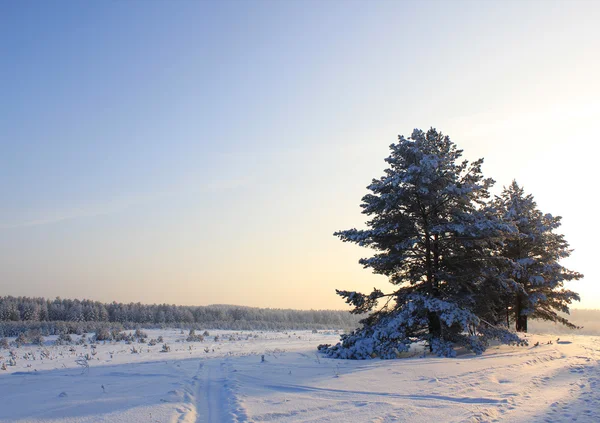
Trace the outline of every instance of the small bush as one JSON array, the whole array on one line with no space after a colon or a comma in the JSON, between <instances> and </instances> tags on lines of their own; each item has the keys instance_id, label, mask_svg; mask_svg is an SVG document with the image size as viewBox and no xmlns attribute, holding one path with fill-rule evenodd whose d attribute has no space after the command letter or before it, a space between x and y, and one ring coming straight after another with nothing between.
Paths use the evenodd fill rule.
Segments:
<instances>
[{"instance_id":1,"label":"small bush","mask_svg":"<svg viewBox=\"0 0 600 423\"><path fill-rule=\"evenodd\" d=\"M198 335L196 334L194 329L190 329L189 334L186 340L188 342L201 342L205 339L204 338L202 335Z\"/></svg>"},{"instance_id":2,"label":"small bush","mask_svg":"<svg viewBox=\"0 0 600 423\"><path fill-rule=\"evenodd\" d=\"M95 335L95 341L103 341L112 339L112 335L110 331L107 328L103 327L98 330Z\"/></svg>"},{"instance_id":3,"label":"small bush","mask_svg":"<svg viewBox=\"0 0 600 423\"><path fill-rule=\"evenodd\" d=\"M4 338L1 338L0 341L0 349L9 349L10 346L9 343L8 339Z\"/></svg>"},{"instance_id":4,"label":"small bush","mask_svg":"<svg viewBox=\"0 0 600 423\"><path fill-rule=\"evenodd\" d=\"M148 337L147 333L144 332L139 328L135 330L134 337L138 339L142 338L146 338Z\"/></svg>"},{"instance_id":5,"label":"small bush","mask_svg":"<svg viewBox=\"0 0 600 423\"><path fill-rule=\"evenodd\" d=\"M65 333L60 333L55 343L57 345L68 345L72 343L73 341L72 337L69 334Z\"/></svg>"},{"instance_id":6,"label":"small bush","mask_svg":"<svg viewBox=\"0 0 600 423\"><path fill-rule=\"evenodd\" d=\"M116 335L113 331L113 339L118 342L123 341L124 341L128 344L131 344L134 340L134 336L130 334L124 333L126 332L117 332Z\"/></svg>"},{"instance_id":7,"label":"small bush","mask_svg":"<svg viewBox=\"0 0 600 423\"><path fill-rule=\"evenodd\" d=\"M164 344L163 344L161 352L170 352L171 348L166 343Z\"/></svg>"},{"instance_id":8,"label":"small bush","mask_svg":"<svg viewBox=\"0 0 600 423\"><path fill-rule=\"evenodd\" d=\"M28 343L28 339L25 333L20 333L17 337L15 341L16 346L19 347L24 344Z\"/></svg>"},{"instance_id":9,"label":"small bush","mask_svg":"<svg viewBox=\"0 0 600 423\"><path fill-rule=\"evenodd\" d=\"M38 335L36 335L30 338L32 343L35 345L42 346L43 346L44 342L45 341L43 336L40 334Z\"/></svg>"}]
</instances>

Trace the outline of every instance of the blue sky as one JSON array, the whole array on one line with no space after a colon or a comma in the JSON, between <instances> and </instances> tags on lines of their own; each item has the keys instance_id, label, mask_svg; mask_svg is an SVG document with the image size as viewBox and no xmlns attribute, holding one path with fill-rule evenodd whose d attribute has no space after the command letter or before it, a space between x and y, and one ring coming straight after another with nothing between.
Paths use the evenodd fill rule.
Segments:
<instances>
[{"instance_id":1,"label":"blue sky","mask_svg":"<svg viewBox=\"0 0 600 423\"><path fill-rule=\"evenodd\" d=\"M331 233L364 222L358 204L370 179L381 175L388 146L400 133L408 135L414 127L434 126L450 135L470 158L486 157L484 171L502 186L516 177L536 198L543 211L564 215L564 232L576 251L571 266L587 275L580 285L585 307L600 307L600 294L592 282L590 230L580 223L592 218L589 191L583 189L594 165L586 150L598 140L596 125L600 112L599 5L592 2L280 2L109 1L103 2L4 2L0 4L0 196L0 290L6 294L81 297L110 300L196 304L223 303L302 308L343 308L333 289L367 289L386 282L362 269L355 261L368 252L338 242Z\"/></svg>"}]
</instances>

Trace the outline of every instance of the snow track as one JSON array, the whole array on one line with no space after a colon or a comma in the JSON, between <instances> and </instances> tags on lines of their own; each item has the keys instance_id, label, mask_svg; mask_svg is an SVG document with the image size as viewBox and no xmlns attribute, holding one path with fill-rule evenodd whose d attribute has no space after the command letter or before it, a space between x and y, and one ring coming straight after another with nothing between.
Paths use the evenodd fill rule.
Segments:
<instances>
[{"instance_id":1,"label":"snow track","mask_svg":"<svg viewBox=\"0 0 600 423\"><path fill-rule=\"evenodd\" d=\"M226 423L233 421L231 413L229 411L229 403L226 390L226 377L224 369L225 363L213 360L207 362L203 369L196 401L198 412L197 423L217 423L221 422Z\"/></svg>"},{"instance_id":2,"label":"snow track","mask_svg":"<svg viewBox=\"0 0 600 423\"><path fill-rule=\"evenodd\" d=\"M411 358L392 360L335 360L316 354L316 345L337 340L337 334L256 332L251 335L219 331L219 342L187 343L180 331L152 330L150 337L163 336L172 350L161 354L162 345L137 347L138 353L131 353L132 346L123 344L99 344L88 373L82 374L74 359L90 351L90 347L72 346L22 347L17 350L17 365L0 372L0 423L87 423L106 422L117 423L308 422L387 423L409 421L414 423L449 422L490 423L494 422L535 423L563 422L600 423L600 338L589 336L561 336L561 341L550 335L530 335L530 347L492 346L483 356L464 355L451 359L433 357L419 358L421 351L416 351ZM26 360L33 353L36 359Z\"/></svg>"},{"instance_id":3,"label":"snow track","mask_svg":"<svg viewBox=\"0 0 600 423\"><path fill-rule=\"evenodd\" d=\"M186 382L186 392L184 405L178 410L181 414L176 421L183 423L226 423L238 421L230 411L234 399L230 398L232 394L228 387L228 382L225 362L221 360L216 360L201 360L193 377Z\"/></svg>"}]
</instances>

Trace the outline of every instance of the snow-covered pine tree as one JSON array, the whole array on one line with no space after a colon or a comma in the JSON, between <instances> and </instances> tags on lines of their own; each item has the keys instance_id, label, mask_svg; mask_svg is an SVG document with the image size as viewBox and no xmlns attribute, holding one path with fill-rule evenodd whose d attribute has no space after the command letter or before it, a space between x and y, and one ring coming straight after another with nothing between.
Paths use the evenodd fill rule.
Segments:
<instances>
[{"instance_id":1,"label":"snow-covered pine tree","mask_svg":"<svg viewBox=\"0 0 600 423\"><path fill-rule=\"evenodd\" d=\"M509 299L507 316L510 309L514 317L517 332L527 332L528 317L562 323L569 327L576 327L556 312L569 313L569 304L580 299L578 294L564 288L564 282L581 279L584 275L567 269L559 264L560 260L569 256L572 251L563 235L554 232L560 225L561 217L555 217L550 214L543 214L538 208L533 196L526 193L514 180L509 187L504 189L500 196L496 198L495 202L503 220L514 225L517 230L508 236L499 254L510 260L511 265L506 274L507 279L516 287Z\"/></svg>"},{"instance_id":2,"label":"snow-covered pine tree","mask_svg":"<svg viewBox=\"0 0 600 423\"><path fill-rule=\"evenodd\" d=\"M483 307L481 302L489 300L490 293L503 289L488 272L495 268L493 253L507 228L486 204L493 180L484 178L481 171L482 159L473 162L461 161L462 151L446 136L432 128L427 133L416 129L408 139L400 135L398 142L390 146L391 154L385 159L389 167L380 179L374 179L367 188L372 192L362 198L363 213L372 219L366 222L368 229L349 229L333 234L345 241L372 248L378 251L373 257L361 259L360 264L378 274L387 275L395 290L387 294L375 288L370 294L337 290L354 309L353 313L371 313L361 321L363 327L342 336L341 343L321 350L333 357L361 359L372 357L395 358L399 352L407 351L412 343L425 340L435 354L446 356L454 356L454 345L462 345L477 353L483 352L490 336L508 342L521 342L516 335L494 324L498 320L493 307ZM482 311L487 315L475 314Z\"/></svg>"}]
</instances>

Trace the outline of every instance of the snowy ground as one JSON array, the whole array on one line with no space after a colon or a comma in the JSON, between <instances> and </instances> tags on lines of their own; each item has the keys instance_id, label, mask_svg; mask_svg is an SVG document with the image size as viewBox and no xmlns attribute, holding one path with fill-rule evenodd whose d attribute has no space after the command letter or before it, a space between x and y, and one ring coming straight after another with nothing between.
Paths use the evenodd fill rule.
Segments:
<instances>
[{"instance_id":1,"label":"snowy ground","mask_svg":"<svg viewBox=\"0 0 600 423\"><path fill-rule=\"evenodd\" d=\"M240 422L251 421L322 422L494 422L600 422L600 336L562 336L558 343L556 335L530 335L530 347L492 347L482 356L465 355L454 359L412 357L398 360L345 361L329 359L315 354L317 344L336 342L339 335L332 333L290 332L286 333L214 331L201 343L176 342L187 337L178 330L147 330L150 339L163 335L172 351L161 353L162 345L113 343L99 344L93 356L91 346L50 346L54 337L48 337L46 347L26 346L17 349L16 365L0 371L0 422ZM75 363L77 357L90 353L89 371ZM9 351L0 349L0 364L9 360ZM134 346L141 352L131 353Z\"/></svg>"}]
</instances>

